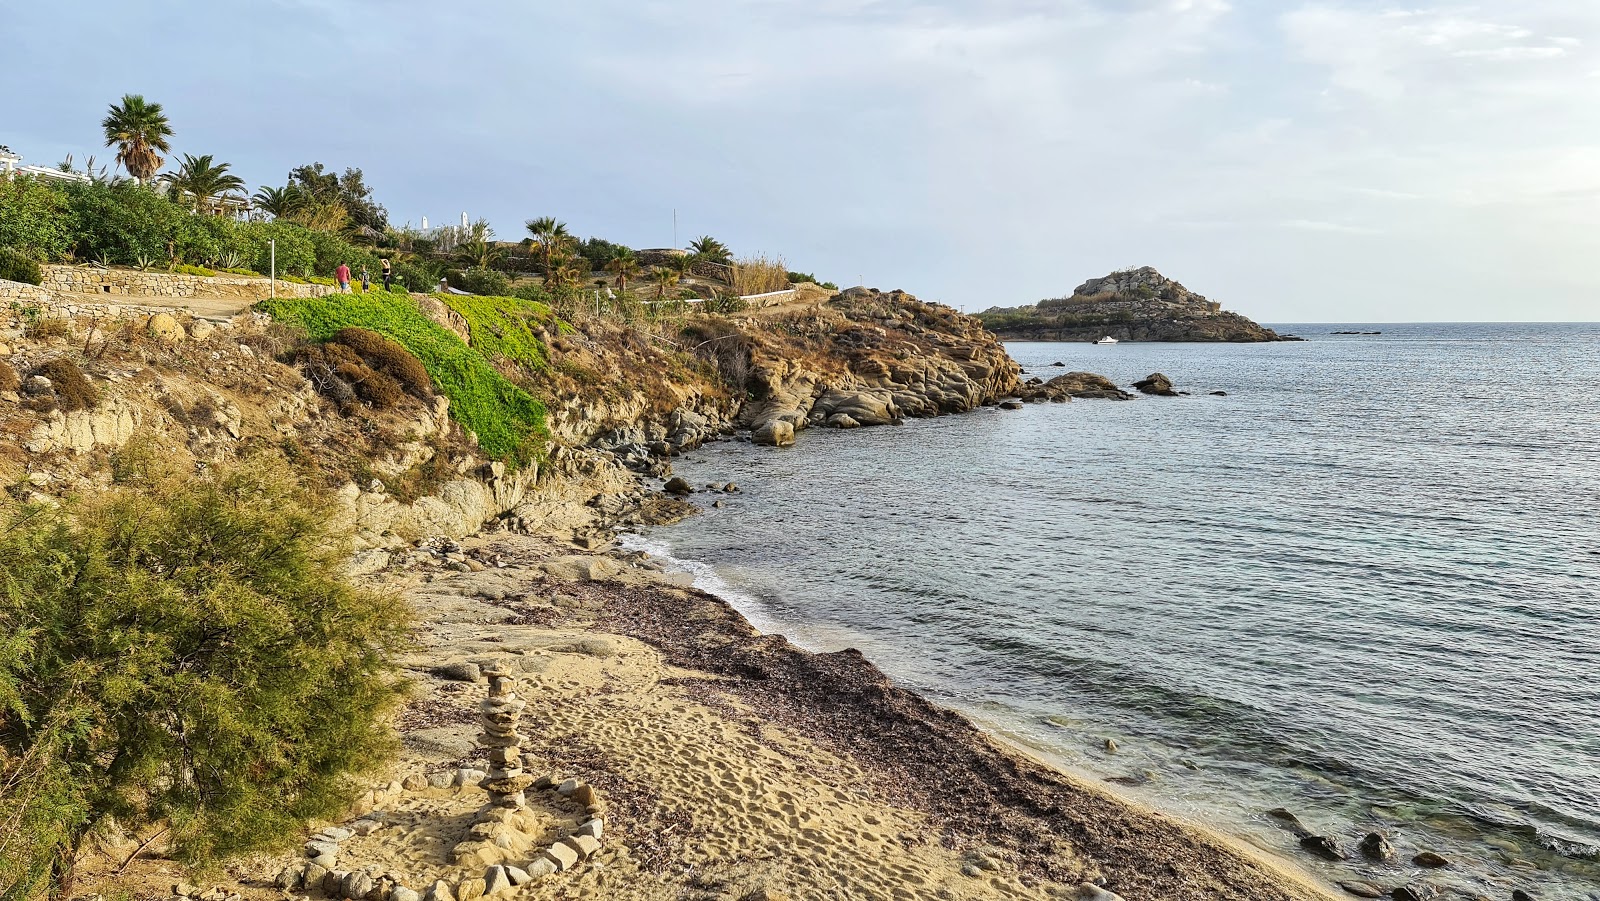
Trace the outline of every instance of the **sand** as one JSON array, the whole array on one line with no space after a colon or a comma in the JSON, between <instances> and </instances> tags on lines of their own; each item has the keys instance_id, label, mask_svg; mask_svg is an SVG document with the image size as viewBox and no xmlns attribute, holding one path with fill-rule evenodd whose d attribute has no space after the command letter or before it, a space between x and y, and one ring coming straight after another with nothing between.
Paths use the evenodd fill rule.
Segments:
<instances>
[{"instance_id":1,"label":"sand","mask_svg":"<svg viewBox=\"0 0 1600 901\"><path fill-rule=\"evenodd\" d=\"M468 542L469 554L490 564L478 572L457 572L429 562L383 576L389 588L405 592L419 616L416 651L405 661L414 696L396 724L405 752L373 785L412 777L413 789L389 792L368 815L387 825L340 845L340 869L372 867L421 892L436 878L454 882L483 872L455 866L451 855L487 798L481 789L420 787L422 777L488 764L474 740L486 686L434 675L445 664L505 662L514 673L530 773L582 780L598 791L605 826L601 850L574 869L528 883L514 895L520 899L884 899L1076 899L1085 880L1099 882L1129 901L1237 898L1288 901L1329 898L1302 878L1220 838L1113 797L992 740L962 717L895 687L855 651L818 656L756 631L725 603L621 555L593 555L542 539L516 536ZM213 885L248 899L284 898L271 881L295 856L246 860ZM570 835L588 815L550 792L530 792L530 810L545 843ZM174 875L170 864L141 861L134 875L164 893Z\"/></svg>"}]
</instances>

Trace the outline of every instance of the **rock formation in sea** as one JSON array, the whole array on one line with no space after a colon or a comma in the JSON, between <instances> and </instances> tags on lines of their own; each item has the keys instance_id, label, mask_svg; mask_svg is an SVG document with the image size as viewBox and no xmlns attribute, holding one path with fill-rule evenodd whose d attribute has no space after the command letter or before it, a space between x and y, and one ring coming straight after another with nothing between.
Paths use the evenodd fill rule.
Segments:
<instances>
[{"instance_id":1,"label":"rock formation in sea","mask_svg":"<svg viewBox=\"0 0 1600 901\"><path fill-rule=\"evenodd\" d=\"M1070 296L1039 301L1032 305L1007 308L994 307L975 315L1004 340L1069 341L1095 341L1108 336L1123 341L1178 342L1263 342L1298 339L1276 333L1239 314L1223 310L1220 304L1194 292L1150 267L1119 271L1081 284Z\"/></svg>"}]
</instances>

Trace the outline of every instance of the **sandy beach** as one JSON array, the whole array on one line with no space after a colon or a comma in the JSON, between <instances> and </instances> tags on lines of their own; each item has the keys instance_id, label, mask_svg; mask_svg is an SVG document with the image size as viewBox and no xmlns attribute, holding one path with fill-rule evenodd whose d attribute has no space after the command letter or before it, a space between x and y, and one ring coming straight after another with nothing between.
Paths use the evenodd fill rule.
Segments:
<instances>
[{"instance_id":1,"label":"sandy beach","mask_svg":"<svg viewBox=\"0 0 1600 901\"><path fill-rule=\"evenodd\" d=\"M516 674L530 772L586 781L602 800L606 842L591 859L522 887L518 896L532 898L707 899L1093 898L1088 882L1128 899L1314 899L1328 895L1225 840L1115 798L1000 745L959 716L893 686L855 651L816 655L754 630L724 602L657 571L637 553L584 553L541 539L506 535L466 543L466 563L424 560L387 578L413 603L419 618L418 647L408 663L415 697L397 723L405 750L374 814L385 828L345 841L340 868L369 868L415 889L472 875L451 860L451 848L466 837L482 790L432 786L459 768L486 766L474 739L482 685L460 679L499 660ZM529 797L548 840L573 832L584 813ZM268 885L286 859L262 859L240 873L242 887ZM405 780L419 790L393 792Z\"/></svg>"}]
</instances>

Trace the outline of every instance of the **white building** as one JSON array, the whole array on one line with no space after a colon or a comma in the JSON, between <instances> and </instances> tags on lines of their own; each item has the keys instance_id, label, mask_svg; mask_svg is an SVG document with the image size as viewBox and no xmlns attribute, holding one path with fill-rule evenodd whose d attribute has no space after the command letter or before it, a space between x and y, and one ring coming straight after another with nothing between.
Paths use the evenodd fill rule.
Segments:
<instances>
[{"instance_id":1,"label":"white building","mask_svg":"<svg viewBox=\"0 0 1600 901\"><path fill-rule=\"evenodd\" d=\"M0 145L0 176L26 175L55 180L86 182L91 180L88 174L54 168L26 165L21 165L22 157L3 145Z\"/></svg>"}]
</instances>

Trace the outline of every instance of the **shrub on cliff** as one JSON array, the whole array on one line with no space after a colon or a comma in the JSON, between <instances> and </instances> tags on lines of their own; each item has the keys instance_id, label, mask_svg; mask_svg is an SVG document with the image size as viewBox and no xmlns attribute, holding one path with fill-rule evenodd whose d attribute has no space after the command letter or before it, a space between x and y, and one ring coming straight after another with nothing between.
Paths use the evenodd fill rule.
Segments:
<instances>
[{"instance_id":1,"label":"shrub on cliff","mask_svg":"<svg viewBox=\"0 0 1600 901\"><path fill-rule=\"evenodd\" d=\"M407 294L395 292L374 291L362 294L303 299L286 298L260 303L257 308L280 320L301 326L313 340L327 341L349 326L368 329L400 343L421 361L436 388L450 399L450 415L477 436L480 447L490 456L516 464L529 462L541 455L547 436L544 405L507 379L482 354L466 345L458 336L431 320Z\"/></svg>"},{"instance_id":2,"label":"shrub on cliff","mask_svg":"<svg viewBox=\"0 0 1600 901\"><path fill-rule=\"evenodd\" d=\"M42 376L50 381L57 407L66 412L91 409L99 402L99 392L73 361L65 358L56 358L42 363L29 372L29 376Z\"/></svg>"},{"instance_id":3,"label":"shrub on cliff","mask_svg":"<svg viewBox=\"0 0 1600 901\"><path fill-rule=\"evenodd\" d=\"M43 273L38 261L24 253L10 247L0 246L0 279L34 285L42 284Z\"/></svg>"},{"instance_id":4,"label":"shrub on cliff","mask_svg":"<svg viewBox=\"0 0 1600 901\"><path fill-rule=\"evenodd\" d=\"M391 656L403 643L408 616L396 599L354 589L340 577L340 551L327 526L331 513L318 498L263 465L182 480L133 471L129 483L100 498L57 509L0 507L0 898L28 898L45 888L67 895L75 849L108 816L135 831L158 822L169 828L176 859L196 866L236 854L287 846L308 818L333 816L354 792L345 774L379 764L393 743L383 719L398 699Z\"/></svg>"},{"instance_id":5,"label":"shrub on cliff","mask_svg":"<svg viewBox=\"0 0 1600 901\"><path fill-rule=\"evenodd\" d=\"M432 395L432 381L421 361L401 344L371 330L358 327L346 327L337 333L334 340L355 352L369 367L390 377L406 392L418 398L426 398Z\"/></svg>"},{"instance_id":6,"label":"shrub on cliff","mask_svg":"<svg viewBox=\"0 0 1600 901\"><path fill-rule=\"evenodd\" d=\"M472 347L491 359L502 358L533 371L541 371L548 366L548 350L539 334L560 330L563 326L546 304L514 297L445 295L440 299L465 320L468 326Z\"/></svg>"}]
</instances>

